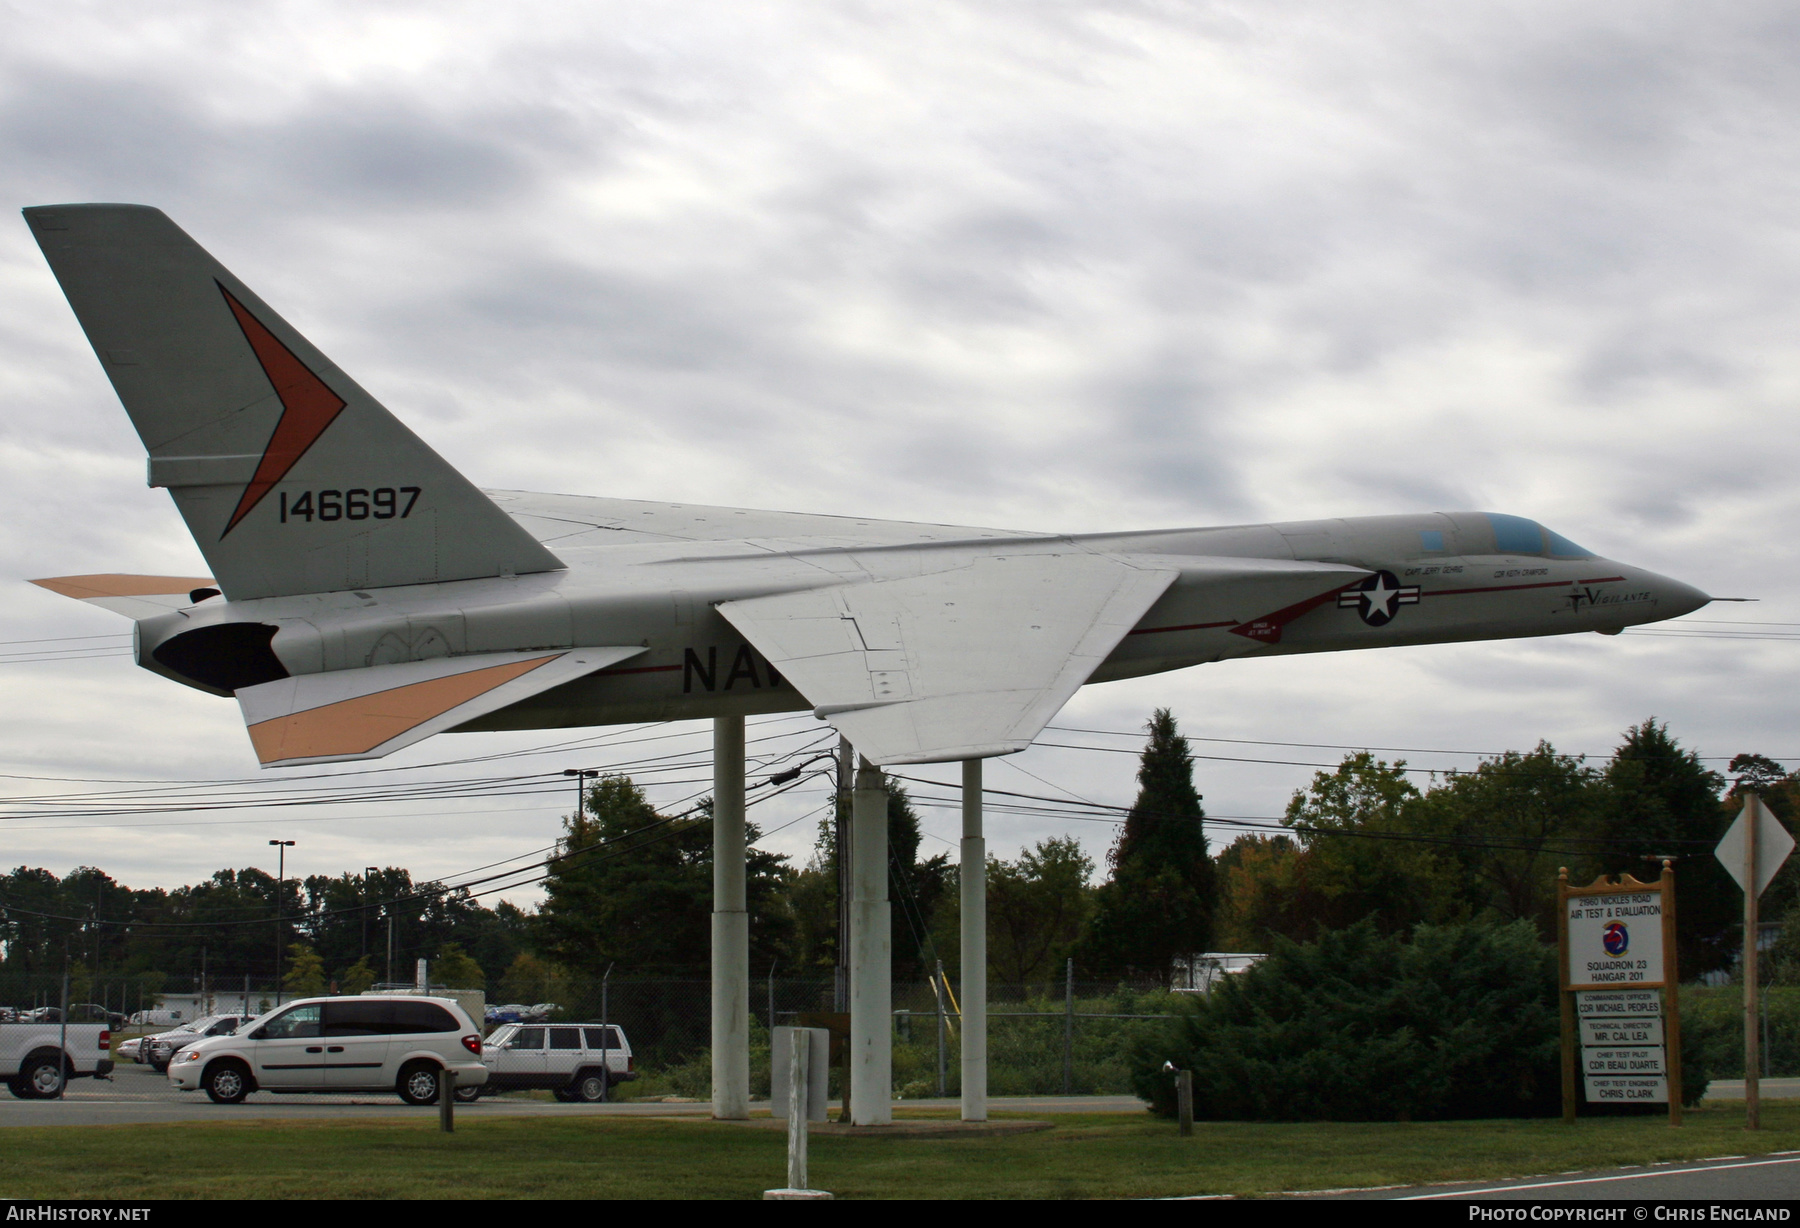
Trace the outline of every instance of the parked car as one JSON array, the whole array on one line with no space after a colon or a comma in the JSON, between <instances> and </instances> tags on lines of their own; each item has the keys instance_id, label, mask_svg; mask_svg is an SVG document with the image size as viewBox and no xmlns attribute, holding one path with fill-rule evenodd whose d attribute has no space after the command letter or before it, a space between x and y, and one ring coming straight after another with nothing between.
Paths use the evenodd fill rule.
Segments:
<instances>
[{"instance_id":1,"label":"parked car","mask_svg":"<svg viewBox=\"0 0 1800 1228\"><path fill-rule=\"evenodd\" d=\"M287 1094L394 1091L406 1104L423 1105L436 1101L441 1079L450 1074L461 1088L478 1087L487 1077L480 1030L454 1000L429 996L367 995L303 999L255 1020L232 1034L201 1038L177 1054L166 1074L181 1091L203 1090L216 1103L238 1103L254 1089Z\"/></svg>"},{"instance_id":2,"label":"parked car","mask_svg":"<svg viewBox=\"0 0 1800 1228\"><path fill-rule=\"evenodd\" d=\"M113 1047L113 1054L115 1061L124 1060L139 1062L143 1060L140 1056L140 1050L145 1037L134 1037L129 1039L117 1042Z\"/></svg>"},{"instance_id":3,"label":"parked car","mask_svg":"<svg viewBox=\"0 0 1800 1228\"><path fill-rule=\"evenodd\" d=\"M181 1027L146 1038L140 1049L141 1059L160 1072L164 1072L173 1058L185 1048L207 1037L230 1034L256 1017L239 1014L224 1014L203 1017Z\"/></svg>"},{"instance_id":4,"label":"parked car","mask_svg":"<svg viewBox=\"0 0 1800 1228\"><path fill-rule=\"evenodd\" d=\"M507 1023L546 1021L558 1009L555 1003L541 1003L530 1005L514 1003L513 1004L491 1005L486 1008L485 1021L490 1028Z\"/></svg>"},{"instance_id":5,"label":"parked car","mask_svg":"<svg viewBox=\"0 0 1800 1228\"><path fill-rule=\"evenodd\" d=\"M581 1024L507 1024L490 1036L481 1057L489 1075L477 1094L492 1094L506 1090L548 1088L563 1102L594 1102L604 1099L607 1087L637 1078L632 1051L623 1031L615 1025Z\"/></svg>"},{"instance_id":6,"label":"parked car","mask_svg":"<svg viewBox=\"0 0 1800 1228\"><path fill-rule=\"evenodd\" d=\"M0 1077L4 1077L13 1095L21 1099L56 1097L66 1079L108 1076L115 1065L108 1051L110 1034L105 1024L63 1024L59 1019L0 1023Z\"/></svg>"},{"instance_id":7,"label":"parked car","mask_svg":"<svg viewBox=\"0 0 1800 1228\"><path fill-rule=\"evenodd\" d=\"M126 1018L124 1014L113 1011L101 1004L95 1003L77 1003L69 1005L69 1021L87 1023L97 1022L106 1024L109 1030L116 1031L123 1028Z\"/></svg>"},{"instance_id":8,"label":"parked car","mask_svg":"<svg viewBox=\"0 0 1800 1228\"><path fill-rule=\"evenodd\" d=\"M179 1010L161 1009L147 1009L132 1013L128 1019L129 1026L159 1027L168 1028L181 1025L183 1012Z\"/></svg>"}]
</instances>

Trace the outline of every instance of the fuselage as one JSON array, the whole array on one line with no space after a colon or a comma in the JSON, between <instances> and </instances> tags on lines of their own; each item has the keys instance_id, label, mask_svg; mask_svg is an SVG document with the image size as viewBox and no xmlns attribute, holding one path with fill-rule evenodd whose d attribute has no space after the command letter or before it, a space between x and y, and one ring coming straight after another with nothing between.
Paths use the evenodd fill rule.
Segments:
<instances>
[{"instance_id":1,"label":"fuselage","mask_svg":"<svg viewBox=\"0 0 1800 1228\"><path fill-rule=\"evenodd\" d=\"M138 661L148 669L217 694L282 677L465 654L634 644L644 650L629 660L470 722L462 729L524 729L801 710L813 707L713 609L722 602L848 583L875 583L967 566L979 557L1085 553L1144 560L1181 571L1178 578L1090 677L1096 683L1233 658L1585 632L1607 633L1692 612L1710 599L1687 584L1589 553L1526 519L1482 513L1438 513L1106 534L1064 535L502 492L493 497L568 564L565 569L510 577L235 601L213 598L137 624Z\"/></svg>"}]
</instances>

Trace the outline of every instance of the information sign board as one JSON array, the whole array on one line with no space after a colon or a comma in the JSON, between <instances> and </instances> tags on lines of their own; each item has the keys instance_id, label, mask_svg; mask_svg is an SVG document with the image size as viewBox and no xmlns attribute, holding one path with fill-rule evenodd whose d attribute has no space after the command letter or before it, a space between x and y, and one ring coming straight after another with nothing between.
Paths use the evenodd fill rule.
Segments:
<instances>
[{"instance_id":1,"label":"information sign board","mask_svg":"<svg viewBox=\"0 0 1800 1228\"><path fill-rule=\"evenodd\" d=\"M1585 1047L1634 1046L1652 1045L1661 1046L1664 1042L1663 1024L1660 1018L1643 1019L1582 1018L1578 1020L1580 1028L1580 1044Z\"/></svg>"},{"instance_id":2,"label":"information sign board","mask_svg":"<svg viewBox=\"0 0 1800 1228\"><path fill-rule=\"evenodd\" d=\"M1586 1097L1591 1102L1669 1103L1667 1077L1653 1076L1594 1077L1585 1077Z\"/></svg>"},{"instance_id":3,"label":"information sign board","mask_svg":"<svg viewBox=\"0 0 1800 1228\"><path fill-rule=\"evenodd\" d=\"M1570 886L1565 868L1558 878L1558 929L1561 990L1563 1119L1575 1122L1581 1098L1590 1103L1666 1104L1671 1125L1681 1124L1681 1079L1678 983L1674 964L1673 865L1665 859L1660 878L1647 884L1625 874L1615 880L1602 876L1586 887Z\"/></svg>"},{"instance_id":4,"label":"information sign board","mask_svg":"<svg viewBox=\"0 0 1800 1228\"><path fill-rule=\"evenodd\" d=\"M1652 1047L1583 1047L1582 1052L1583 1072L1589 1076L1628 1076L1665 1075L1662 1046Z\"/></svg>"},{"instance_id":5,"label":"information sign board","mask_svg":"<svg viewBox=\"0 0 1800 1228\"><path fill-rule=\"evenodd\" d=\"M1572 895L1564 901L1568 929L1569 987L1634 985L1661 986L1664 976L1662 904L1661 891L1636 891L1614 894Z\"/></svg>"}]
</instances>

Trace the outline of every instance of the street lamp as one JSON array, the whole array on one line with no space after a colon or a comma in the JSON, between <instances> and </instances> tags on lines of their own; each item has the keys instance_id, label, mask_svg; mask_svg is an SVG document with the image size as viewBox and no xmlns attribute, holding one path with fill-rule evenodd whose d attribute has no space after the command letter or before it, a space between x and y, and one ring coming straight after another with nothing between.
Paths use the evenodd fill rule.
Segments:
<instances>
[{"instance_id":1,"label":"street lamp","mask_svg":"<svg viewBox=\"0 0 1800 1228\"><path fill-rule=\"evenodd\" d=\"M278 882L276 903L277 909L275 940L275 1005L279 1007L281 1000L281 966L283 927L282 908L283 904L285 872L284 868L285 848L294 846L295 840L268 840L269 845L278 847Z\"/></svg>"},{"instance_id":2,"label":"street lamp","mask_svg":"<svg viewBox=\"0 0 1800 1228\"><path fill-rule=\"evenodd\" d=\"M361 910L362 918L362 926L361 957L366 958L368 954L367 945L367 927L369 903L368 899L369 885L378 872L378 867L371 866L365 868L365 874L362 886L363 906Z\"/></svg>"},{"instance_id":3,"label":"street lamp","mask_svg":"<svg viewBox=\"0 0 1800 1228\"><path fill-rule=\"evenodd\" d=\"M583 803L586 780L594 778L601 774L599 770L587 769L565 769L562 774L566 777L571 777L575 779L577 790L577 819L578 825L583 817Z\"/></svg>"}]
</instances>

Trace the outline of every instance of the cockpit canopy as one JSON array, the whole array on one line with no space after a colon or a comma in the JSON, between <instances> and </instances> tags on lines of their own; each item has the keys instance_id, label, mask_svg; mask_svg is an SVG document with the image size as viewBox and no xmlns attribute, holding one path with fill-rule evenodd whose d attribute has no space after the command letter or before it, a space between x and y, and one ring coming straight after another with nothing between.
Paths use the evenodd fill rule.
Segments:
<instances>
[{"instance_id":1,"label":"cockpit canopy","mask_svg":"<svg viewBox=\"0 0 1800 1228\"><path fill-rule=\"evenodd\" d=\"M1521 517L1495 513L1484 513L1494 532L1496 553L1511 555L1533 555L1568 559L1593 558L1594 554L1534 521Z\"/></svg>"}]
</instances>

